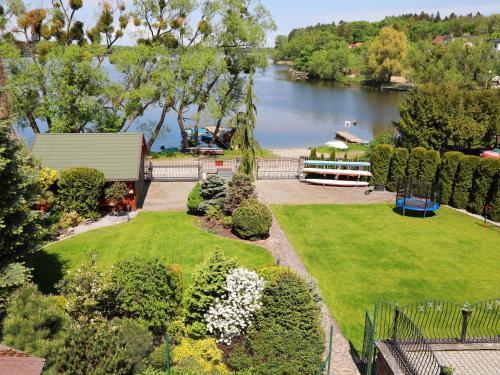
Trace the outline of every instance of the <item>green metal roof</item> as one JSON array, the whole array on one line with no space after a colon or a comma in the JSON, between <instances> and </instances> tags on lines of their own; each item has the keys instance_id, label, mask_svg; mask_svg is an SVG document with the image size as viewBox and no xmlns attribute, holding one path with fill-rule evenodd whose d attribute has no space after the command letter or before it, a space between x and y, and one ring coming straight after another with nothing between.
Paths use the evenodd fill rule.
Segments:
<instances>
[{"instance_id":1,"label":"green metal roof","mask_svg":"<svg viewBox=\"0 0 500 375\"><path fill-rule=\"evenodd\" d=\"M73 167L85 167L94 168L102 171L108 181L135 181L139 179L139 172L144 142L143 133L45 133L36 135L31 148L32 155L40 161L43 167L48 167L60 171Z\"/></svg>"}]
</instances>

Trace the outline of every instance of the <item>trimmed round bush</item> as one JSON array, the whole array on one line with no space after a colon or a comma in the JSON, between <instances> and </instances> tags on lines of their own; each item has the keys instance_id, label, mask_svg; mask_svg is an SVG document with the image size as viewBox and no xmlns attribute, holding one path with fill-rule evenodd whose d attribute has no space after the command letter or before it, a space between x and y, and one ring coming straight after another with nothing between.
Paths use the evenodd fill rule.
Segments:
<instances>
[{"instance_id":1,"label":"trimmed round bush","mask_svg":"<svg viewBox=\"0 0 500 375\"><path fill-rule=\"evenodd\" d=\"M167 324L180 313L182 294L182 277L177 266L167 266L158 259L133 258L122 260L114 266L111 273L111 287L116 293L117 315L135 319L143 319L155 334L163 335Z\"/></svg>"},{"instance_id":2,"label":"trimmed round bush","mask_svg":"<svg viewBox=\"0 0 500 375\"><path fill-rule=\"evenodd\" d=\"M418 177L419 175L420 170L422 161L426 152L426 149L422 147L416 147L412 149L408 160L406 173L408 177L409 176Z\"/></svg>"},{"instance_id":3,"label":"trimmed round bush","mask_svg":"<svg viewBox=\"0 0 500 375\"><path fill-rule=\"evenodd\" d=\"M371 158L372 179L371 180L372 184L386 184L389 172L389 169L393 152L393 146L386 144L375 145Z\"/></svg>"},{"instance_id":4,"label":"trimmed round bush","mask_svg":"<svg viewBox=\"0 0 500 375\"><path fill-rule=\"evenodd\" d=\"M255 240L263 238L269 234L269 230L272 224L272 215L269 209L255 198L251 198L243 202L233 213L233 228L237 235L245 239Z\"/></svg>"},{"instance_id":5,"label":"trimmed round bush","mask_svg":"<svg viewBox=\"0 0 500 375\"><path fill-rule=\"evenodd\" d=\"M200 205L203 203L203 199L201 195L201 184L197 183L190 193L188 197L187 205L188 211L188 213L193 215L197 215L201 213L200 209Z\"/></svg>"},{"instance_id":6,"label":"trimmed round bush","mask_svg":"<svg viewBox=\"0 0 500 375\"><path fill-rule=\"evenodd\" d=\"M451 151L445 153L441 161L438 173L438 180L441 184L441 202L444 204L449 204L452 195L455 178L459 164L461 160L464 156L461 152Z\"/></svg>"},{"instance_id":7,"label":"trimmed round bush","mask_svg":"<svg viewBox=\"0 0 500 375\"><path fill-rule=\"evenodd\" d=\"M496 184L495 178L498 178L500 171L500 159L482 159L478 167L473 180L473 183L471 200L468 207L471 211L477 214L482 214L486 204L491 204L493 200L494 188Z\"/></svg>"},{"instance_id":8,"label":"trimmed round bush","mask_svg":"<svg viewBox=\"0 0 500 375\"><path fill-rule=\"evenodd\" d=\"M453 191L451 203L454 207L462 209L467 207L470 197L471 190L472 188L474 175L480 163L481 159L476 156L464 156L460 161L455 180L454 190Z\"/></svg>"},{"instance_id":9,"label":"trimmed round bush","mask_svg":"<svg viewBox=\"0 0 500 375\"><path fill-rule=\"evenodd\" d=\"M395 148L393 154L391 162L387 184L387 190L391 191L393 192L397 190L399 181L405 177L406 168L408 160L409 154L408 149L404 148Z\"/></svg>"},{"instance_id":10,"label":"trimmed round bush","mask_svg":"<svg viewBox=\"0 0 500 375\"><path fill-rule=\"evenodd\" d=\"M422 156L422 159L420 165L418 177L419 181L424 184L429 185L435 181L436 177L436 173L440 163L440 156L438 152L434 150L426 150Z\"/></svg>"},{"instance_id":11,"label":"trimmed round bush","mask_svg":"<svg viewBox=\"0 0 500 375\"><path fill-rule=\"evenodd\" d=\"M104 173L96 169L88 168L69 168L62 172L58 184L58 188L61 204L65 212L69 212L74 211L84 218L93 219L97 219L99 204L103 195L103 191L105 183L105 178Z\"/></svg>"}]
</instances>

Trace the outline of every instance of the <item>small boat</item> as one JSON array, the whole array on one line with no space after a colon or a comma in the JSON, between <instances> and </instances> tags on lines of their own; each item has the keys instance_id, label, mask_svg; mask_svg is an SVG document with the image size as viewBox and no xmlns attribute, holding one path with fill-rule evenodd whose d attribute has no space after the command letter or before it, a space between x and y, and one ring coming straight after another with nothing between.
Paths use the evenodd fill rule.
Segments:
<instances>
[{"instance_id":1,"label":"small boat","mask_svg":"<svg viewBox=\"0 0 500 375\"><path fill-rule=\"evenodd\" d=\"M483 152L480 156L484 158L500 158L500 153L493 150L489 150L484 152Z\"/></svg>"},{"instance_id":2,"label":"small boat","mask_svg":"<svg viewBox=\"0 0 500 375\"><path fill-rule=\"evenodd\" d=\"M369 183L365 181L353 181L345 180L323 179L305 179L304 181L311 184L320 185L336 186L347 187L368 187Z\"/></svg>"},{"instance_id":3,"label":"small boat","mask_svg":"<svg viewBox=\"0 0 500 375\"><path fill-rule=\"evenodd\" d=\"M369 167L372 165L368 162L356 162L338 161L334 161L312 160L307 160L303 163L306 165L330 166L352 167Z\"/></svg>"},{"instance_id":4,"label":"small boat","mask_svg":"<svg viewBox=\"0 0 500 375\"><path fill-rule=\"evenodd\" d=\"M359 170L337 169L310 168L304 168L302 173L309 173L325 175L349 176L358 177L370 177L372 176L371 172L367 171Z\"/></svg>"}]
</instances>

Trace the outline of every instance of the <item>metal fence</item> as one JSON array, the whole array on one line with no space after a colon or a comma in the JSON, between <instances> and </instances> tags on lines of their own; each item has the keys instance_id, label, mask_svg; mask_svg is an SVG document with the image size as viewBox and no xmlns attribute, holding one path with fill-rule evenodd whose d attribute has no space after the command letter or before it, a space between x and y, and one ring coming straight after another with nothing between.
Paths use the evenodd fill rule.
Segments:
<instances>
[{"instance_id":1,"label":"metal fence","mask_svg":"<svg viewBox=\"0 0 500 375\"><path fill-rule=\"evenodd\" d=\"M230 178L239 169L240 163L239 159L226 160L206 158L201 158L190 161L162 160L150 160L146 166L146 175L149 180L156 181L195 181L206 178L207 174L217 174L221 175L225 178ZM283 158L256 159L256 178L260 180L277 179L291 179L298 178L302 172L304 159L283 157Z\"/></svg>"},{"instance_id":2,"label":"metal fence","mask_svg":"<svg viewBox=\"0 0 500 375\"><path fill-rule=\"evenodd\" d=\"M426 301L400 306L383 302L375 304L373 322L367 312L365 319L365 333L363 346L362 361L365 365L365 375L372 375L373 357L369 357L374 351L374 341L382 341L388 344L399 364L406 374L414 375L425 374L439 374L440 368L432 350L432 344L439 344L500 343L500 298L469 304L460 305L455 303L443 301Z\"/></svg>"},{"instance_id":3,"label":"metal fence","mask_svg":"<svg viewBox=\"0 0 500 375\"><path fill-rule=\"evenodd\" d=\"M426 374L427 375L439 375L440 371L440 367L439 363L426 339L415 323L396 307L394 317L393 324L392 337L388 340L389 346L400 367L405 374L412 375Z\"/></svg>"},{"instance_id":4,"label":"metal fence","mask_svg":"<svg viewBox=\"0 0 500 375\"><path fill-rule=\"evenodd\" d=\"M260 180L285 179L294 179L299 177L304 166L303 162L304 158L283 157L277 158L256 159L256 178Z\"/></svg>"}]
</instances>

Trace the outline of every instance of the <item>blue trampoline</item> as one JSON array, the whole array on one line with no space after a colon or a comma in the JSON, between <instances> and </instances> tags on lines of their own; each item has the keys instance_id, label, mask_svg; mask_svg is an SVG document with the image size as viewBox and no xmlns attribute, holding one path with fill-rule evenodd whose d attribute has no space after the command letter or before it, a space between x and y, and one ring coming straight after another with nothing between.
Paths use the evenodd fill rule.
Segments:
<instances>
[{"instance_id":1,"label":"blue trampoline","mask_svg":"<svg viewBox=\"0 0 500 375\"><path fill-rule=\"evenodd\" d=\"M424 217L439 210L441 206L441 184L427 184L417 181L412 177L407 177L399 181L396 199L396 208L400 210L404 216L407 211L423 214Z\"/></svg>"}]
</instances>

